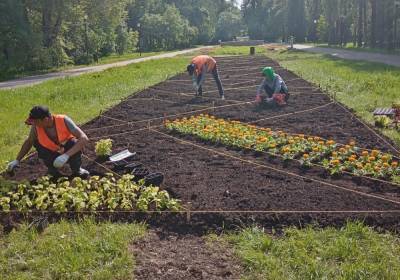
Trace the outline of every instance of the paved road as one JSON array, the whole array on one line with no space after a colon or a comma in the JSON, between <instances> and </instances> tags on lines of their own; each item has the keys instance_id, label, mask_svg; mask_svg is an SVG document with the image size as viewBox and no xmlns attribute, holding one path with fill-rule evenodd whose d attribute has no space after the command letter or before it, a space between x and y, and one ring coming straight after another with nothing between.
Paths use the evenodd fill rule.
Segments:
<instances>
[{"instance_id":1,"label":"paved road","mask_svg":"<svg viewBox=\"0 0 400 280\"><path fill-rule=\"evenodd\" d=\"M204 47L190 49L162 54L158 55L135 59L128 60L109 64L79 68L72 69L60 72L57 72L34 76L30 76L4 82L0 82L0 89L8 89L35 85L51 79L61 78L81 75L87 73L95 72L99 72L110 68L117 67L125 66L130 64L137 63L150 60L173 57L184 54L196 51L203 49L211 48L214 46L208 46Z\"/></svg>"},{"instance_id":2,"label":"paved road","mask_svg":"<svg viewBox=\"0 0 400 280\"><path fill-rule=\"evenodd\" d=\"M295 44L294 47L296 49L303 50L309 52L328 54L342 59L359 60L382 63L389 65L400 67L400 56L396 55L383 54L375 53L363 52L329 48L316 47L308 45Z\"/></svg>"}]
</instances>

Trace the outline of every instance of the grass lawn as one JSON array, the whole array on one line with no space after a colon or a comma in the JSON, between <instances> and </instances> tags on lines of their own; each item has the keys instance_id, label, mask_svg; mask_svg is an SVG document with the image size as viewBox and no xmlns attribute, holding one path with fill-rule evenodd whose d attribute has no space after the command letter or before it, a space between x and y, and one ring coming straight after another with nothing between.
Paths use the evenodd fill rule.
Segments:
<instances>
[{"instance_id":1,"label":"grass lawn","mask_svg":"<svg viewBox=\"0 0 400 280\"><path fill-rule=\"evenodd\" d=\"M223 240L228 242L234 246L237 255L244 266L246 272L242 279L273 279L277 280L296 279L351 279L366 280L399 279L400 271L400 241L398 237L390 234L379 234L360 223L349 223L340 230L332 228L320 229L309 228L301 230L294 228L285 228L283 236L278 237L266 234L259 228L250 228L238 233L224 236Z\"/></svg>"},{"instance_id":2,"label":"grass lawn","mask_svg":"<svg viewBox=\"0 0 400 280\"><path fill-rule=\"evenodd\" d=\"M348 44L344 47L334 46L330 46L327 44L308 44L318 47L331 48L336 49L340 49L352 51L363 52L377 53L384 54L396 55L400 55L400 50L398 49L394 50L390 50L377 48L364 47L362 48L353 46L353 43L346 43Z\"/></svg>"},{"instance_id":3,"label":"grass lawn","mask_svg":"<svg viewBox=\"0 0 400 280\"><path fill-rule=\"evenodd\" d=\"M86 74L81 76L52 80L35 86L1 91L0 98L0 166L4 168L6 161L14 159L23 141L27 136L29 129L24 123L31 107L38 104L48 105L52 112L67 114L78 123L83 123L97 116L100 111L119 103L121 99L134 93L164 80L184 70L189 60L188 56L164 59L148 61L123 67L112 68L99 73Z\"/></svg>"},{"instance_id":4,"label":"grass lawn","mask_svg":"<svg viewBox=\"0 0 400 280\"><path fill-rule=\"evenodd\" d=\"M391 107L394 101L400 101L400 68L390 66L383 64L369 62L359 61L344 60L321 54L315 54L298 51L285 51L279 52L267 51L266 55L278 61L282 65L307 80L319 85L330 94L336 93L336 98L348 107L354 109L357 115L372 125L374 121L372 113L376 107ZM398 144L400 144L400 132L392 129L382 129L383 133L394 140Z\"/></svg>"},{"instance_id":5,"label":"grass lawn","mask_svg":"<svg viewBox=\"0 0 400 280\"><path fill-rule=\"evenodd\" d=\"M129 53L120 55L116 54L112 54L108 56L100 58L98 62L86 65L82 64L83 65L68 65L60 67L47 69L43 70L31 71L18 72L14 71L4 72L0 73L0 82L3 81L9 80L35 75L39 75L53 72L64 71L70 69L74 69L92 66L107 64L116 62L144 57L152 56L160 54L166 53L166 51L162 51L158 52L143 52L141 57L139 53Z\"/></svg>"},{"instance_id":6,"label":"grass lawn","mask_svg":"<svg viewBox=\"0 0 400 280\"><path fill-rule=\"evenodd\" d=\"M146 230L143 224L127 224L107 223L97 224L89 219L78 223L62 221L56 224L52 224L40 234L25 225L5 236L0 236L0 273L1 279L81 279L132 279L134 268L134 261L131 253L127 250L130 242L143 236Z\"/></svg>"},{"instance_id":7,"label":"grass lawn","mask_svg":"<svg viewBox=\"0 0 400 280\"><path fill-rule=\"evenodd\" d=\"M224 47L218 47L213 49L208 53L212 56L213 55L249 55L250 53L250 47L246 47L226 46L222 46ZM256 46L255 48L256 54L260 54L265 53L265 48L260 46Z\"/></svg>"}]
</instances>

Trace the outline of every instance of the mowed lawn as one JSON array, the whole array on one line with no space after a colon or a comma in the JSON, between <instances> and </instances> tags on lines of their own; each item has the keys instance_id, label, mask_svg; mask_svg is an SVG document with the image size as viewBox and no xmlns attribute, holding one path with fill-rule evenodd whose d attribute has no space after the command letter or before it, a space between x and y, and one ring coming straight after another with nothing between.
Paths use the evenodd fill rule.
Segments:
<instances>
[{"instance_id":1,"label":"mowed lawn","mask_svg":"<svg viewBox=\"0 0 400 280\"><path fill-rule=\"evenodd\" d=\"M49 279L132 279L134 268L134 256L128 251L130 243L144 236L147 228L142 224L127 224L106 222L98 224L91 219L86 219L78 223L63 221L49 226L41 233L29 228L27 224L21 225L19 229L4 236L0 229L0 279L7 279L11 280L20 279Z\"/></svg>"},{"instance_id":2,"label":"mowed lawn","mask_svg":"<svg viewBox=\"0 0 400 280\"><path fill-rule=\"evenodd\" d=\"M220 239L232 245L246 272L242 279L250 280L265 279L284 280L288 279L299 280L309 279L362 280L395 280L400 278L400 240L397 235L387 234L380 234L360 223L349 223L340 229L331 228L321 229L311 227L304 229L286 228L282 234L278 236L265 233L261 228L255 227L246 229L238 233L229 234Z\"/></svg>"}]
</instances>

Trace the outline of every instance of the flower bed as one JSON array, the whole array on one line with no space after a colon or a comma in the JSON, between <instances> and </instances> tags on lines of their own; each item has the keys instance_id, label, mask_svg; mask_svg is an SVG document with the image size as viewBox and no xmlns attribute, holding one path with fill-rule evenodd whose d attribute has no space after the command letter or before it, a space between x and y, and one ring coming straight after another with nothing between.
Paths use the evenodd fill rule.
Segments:
<instances>
[{"instance_id":1,"label":"flower bed","mask_svg":"<svg viewBox=\"0 0 400 280\"><path fill-rule=\"evenodd\" d=\"M348 172L354 175L361 176L368 176L381 179L390 180L396 176L400 175L400 168L398 163L392 155L376 150L369 151L356 147L354 140L347 145L343 145L336 143L332 140L325 140L319 137L293 134L289 134L282 131L273 131L268 128L263 128L235 121L230 121L222 119L218 119L213 116L202 114L199 115L165 122L165 125L168 130L184 134L193 135L203 140L210 141L214 143L220 143L227 146L253 150L261 152L266 152L272 155L280 156L285 160L298 160L302 165L307 166L317 165L322 166L333 175Z\"/></svg>"},{"instance_id":2,"label":"flower bed","mask_svg":"<svg viewBox=\"0 0 400 280\"><path fill-rule=\"evenodd\" d=\"M144 187L144 180L137 182L132 181L133 175L125 175L118 179L114 178L110 173L105 177L93 176L88 180L84 180L80 178L76 178L69 182L66 178L61 178L55 183L51 182L49 177L43 177L37 181L35 185L25 184L14 184L0 181L0 209L4 211L15 210L22 211L39 210L54 211L58 213L70 211L94 211L105 210L110 211L125 210L136 210L143 211L154 210L158 211L165 210L180 210L180 205L178 200L170 198L168 192L162 191L157 187L153 186Z\"/></svg>"}]
</instances>

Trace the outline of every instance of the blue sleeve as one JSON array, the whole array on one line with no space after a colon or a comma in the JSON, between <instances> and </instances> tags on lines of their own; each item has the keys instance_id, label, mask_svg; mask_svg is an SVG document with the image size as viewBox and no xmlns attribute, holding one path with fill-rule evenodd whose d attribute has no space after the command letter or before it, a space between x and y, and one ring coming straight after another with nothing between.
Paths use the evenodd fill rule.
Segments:
<instances>
[{"instance_id":1,"label":"blue sleeve","mask_svg":"<svg viewBox=\"0 0 400 280\"><path fill-rule=\"evenodd\" d=\"M264 78L262 82L259 86L257 90L257 95L263 94L262 93L264 88L265 87L266 79Z\"/></svg>"}]
</instances>

